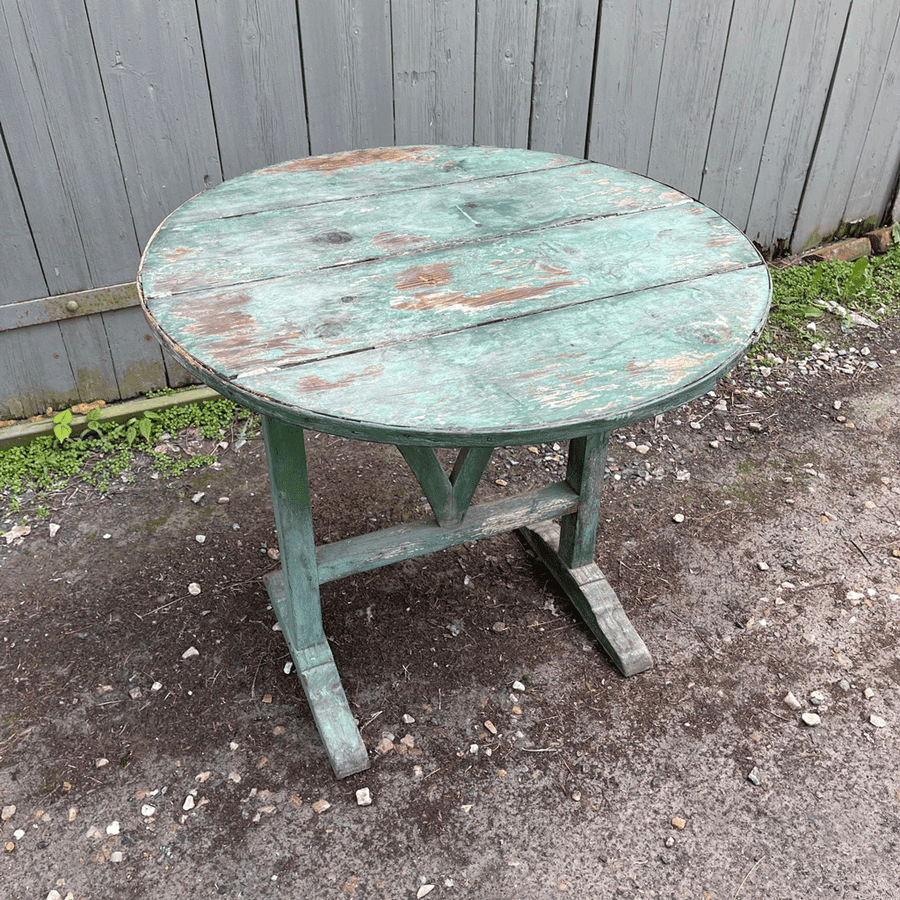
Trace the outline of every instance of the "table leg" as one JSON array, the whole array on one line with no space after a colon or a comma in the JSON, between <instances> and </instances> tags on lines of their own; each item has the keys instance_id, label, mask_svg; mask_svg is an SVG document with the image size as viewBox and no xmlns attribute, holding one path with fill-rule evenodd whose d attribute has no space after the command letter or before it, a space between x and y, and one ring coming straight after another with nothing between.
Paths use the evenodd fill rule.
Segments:
<instances>
[{"instance_id":1,"label":"table leg","mask_svg":"<svg viewBox=\"0 0 900 900\"><path fill-rule=\"evenodd\" d=\"M303 430L263 415L263 429L277 530L281 554L282 570L267 575L265 583L329 758L336 775L341 778L369 768L369 759L343 690L330 648L323 632Z\"/></svg>"},{"instance_id":2,"label":"table leg","mask_svg":"<svg viewBox=\"0 0 900 900\"><path fill-rule=\"evenodd\" d=\"M653 662L644 643L628 619L615 593L593 560L608 439L607 433L570 440L566 482L580 495L577 512L563 517L559 526L547 521L520 530L527 542L550 570L605 650L622 673L627 676L647 670Z\"/></svg>"}]
</instances>

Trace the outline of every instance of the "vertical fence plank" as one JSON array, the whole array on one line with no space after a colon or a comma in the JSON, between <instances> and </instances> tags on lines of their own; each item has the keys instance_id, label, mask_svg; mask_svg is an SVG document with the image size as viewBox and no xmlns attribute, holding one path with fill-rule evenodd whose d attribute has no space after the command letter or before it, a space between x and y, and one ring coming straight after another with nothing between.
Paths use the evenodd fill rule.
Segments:
<instances>
[{"instance_id":1,"label":"vertical fence plank","mask_svg":"<svg viewBox=\"0 0 900 900\"><path fill-rule=\"evenodd\" d=\"M596 0L573 3L568 0L543 0L538 9L530 142L530 148L579 157L584 157L597 26L600 3Z\"/></svg>"},{"instance_id":2,"label":"vertical fence plank","mask_svg":"<svg viewBox=\"0 0 900 900\"><path fill-rule=\"evenodd\" d=\"M0 208L3 212L0 216L0 270L0 305L43 296L47 293L46 285L30 230L8 159L2 147L2 136L0 136Z\"/></svg>"},{"instance_id":3,"label":"vertical fence plank","mask_svg":"<svg viewBox=\"0 0 900 900\"><path fill-rule=\"evenodd\" d=\"M746 228L747 234L764 248L774 249L777 244L786 245L792 233L817 135L822 119L851 0L823 0L810 6L797 4L790 23L785 53L771 114Z\"/></svg>"},{"instance_id":4,"label":"vertical fence plank","mask_svg":"<svg viewBox=\"0 0 900 900\"><path fill-rule=\"evenodd\" d=\"M147 321L139 307L131 307L102 314L108 339L119 392L123 400L151 390L161 389L167 386L166 370L160 345L150 331Z\"/></svg>"},{"instance_id":5,"label":"vertical fence plank","mask_svg":"<svg viewBox=\"0 0 900 900\"><path fill-rule=\"evenodd\" d=\"M900 20L895 28L890 52L885 65L884 75L872 115L844 212L844 221L851 222L880 216L888 211L900 170ZM885 26L890 27L889 18Z\"/></svg>"},{"instance_id":6,"label":"vertical fence plank","mask_svg":"<svg viewBox=\"0 0 900 900\"><path fill-rule=\"evenodd\" d=\"M397 145L424 143L467 145L472 142L474 129L475 15L475 0L391 0L395 133Z\"/></svg>"},{"instance_id":7,"label":"vertical fence plank","mask_svg":"<svg viewBox=\"0 0 900 900\"><path fill-rule=\"evenodd\" d=\"M784 0L735 0L734 8L710 137L709 147L699 196L700 200L727 218L743 231L746 227L755 184L785 48L790 16L777 14L786 10Z\"/></svg>"},{"instance_id":8,"label":"vertical fence plank","mask_svg":"<svg viewBox=\"0 0 900 900\"><path fill-rule=\"evenodd\" d=\"M229 178L260 167L308 155L309 151L297 14L294 0L199 0L198 5L203 42L224 178Z\"/></svg>"},{"instance_id":9,"label":"vertical fence plank","mask_svg":"<svg viewBox=\"0 0 900 900\"><path fill-rule=\"evenodd\" d=\"M898 15L898 0L852 4L831 94L805 187L791 245L795 253L821 242L841 225L884 76Z\"/></svg>"},{"instance_id":10,"label":"vertical fence plank","mask_svg":"<svg viewBox=\"0 0 900 900\"><path fill-rule=\"evenodd\" d=\"M476 13L475 128L475 144L523 148L528 146L531 95L535 42L537 0L479 0Z\"/></svg>"},{"instance_id":11,"label":"vertical fence plank","mask_svg":"<svg viewBox=\"0 0 900 900\"><path fill-rule=\"evenodd\" d=\"M142 247L163 218L197 192L221 181L221 170L195 5L173 0L158 0L152 3L109 4L103 0L86 0L100 68L127 187L128 198L139 242ZM227 127L242 127L240 122L230 122Z\"/></svg>"},{"instance_id":12,"label":"vertical fence plank","mask_svg":"<svg viewBox=\"0 0 900 900\"><path fill-rule=\"evenodd\" d=\"M22 418L42 413L48 405L58 409L67 408L80 400L58 324L53 322L8 331L0 332L0 418Z\"/></svg>"},{"instance_id":13,"label":"vertical fence plank","mask_svg":"<svg viewBox=\"0 0 900 900\"><path fill-rule=\"evenodd\" d=\"M394 144L392 70L390 39L390 0L304 0L299 0L301 37L304 60L304 77L307 85L310 146L312 155L365 147L388 146Z\"/></svg>"},{"instance_id":14,"label":"vertical fence plank","mask_svg":"<svg viewBox=\"0 0 900 900\"><path fill-rule=\"evenodd\" d=\"M594 95L591 113L588 154L590 159L625 168L643 174L647 174L667 28L670 0L604 0L601 8L594 77Z\"/></svg>"},{"instance_id":15,"label":"vertical fence plank","mask_svg":"<svg viewBox=\"0 0 900 900\"><path fill-rule=\"evenodd\" d=\"M60 321L58 325L72 372L79 399L88 402L96 399L115 400L120 398L109 342L103 320L104 314L93 314Z\"/></svg>"},{"instance_id":16,"label":"vertical fence plank","mask_svg":"<svg viewBox=\"0 0 900 900\"><path fill-rule=\"evenodd\" d=\"M44 264L44 273L50 293L62 293L120 282L132 275L138 259L138 249L126 199L125 190L83 5L71 3L38 4L0 0L0 119L38 253Z\"/></svg>"},{"instance_id":17,"label":"vertical fence plank","mask_svg":"<svg viewBox=\"0 0 900 900\"><path fill-rule=\"evenodd\" d=\"M699 194L722 67L732 5L722 0L672 0L657 103L657 113L652 137L648 175L694 197Z\"/></svg>"}]
</instances>

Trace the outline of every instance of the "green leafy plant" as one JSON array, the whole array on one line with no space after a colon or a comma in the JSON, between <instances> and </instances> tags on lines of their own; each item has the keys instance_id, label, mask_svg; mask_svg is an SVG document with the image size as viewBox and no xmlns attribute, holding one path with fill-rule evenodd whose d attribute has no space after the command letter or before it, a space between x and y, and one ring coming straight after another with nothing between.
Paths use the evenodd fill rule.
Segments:
<instances>
[{"instance_id":1,"label":"green leafy plant","mask_svg":"<svg viewBox=\"0 0 900 900\"><path fill-rule=\"evenodd\" d=\"M53 431L59 443L62 444L72 433L71 423L73 416L72 410L68 409L56 414L53 419L54 425Z\"/></svg>"}]
</instances>

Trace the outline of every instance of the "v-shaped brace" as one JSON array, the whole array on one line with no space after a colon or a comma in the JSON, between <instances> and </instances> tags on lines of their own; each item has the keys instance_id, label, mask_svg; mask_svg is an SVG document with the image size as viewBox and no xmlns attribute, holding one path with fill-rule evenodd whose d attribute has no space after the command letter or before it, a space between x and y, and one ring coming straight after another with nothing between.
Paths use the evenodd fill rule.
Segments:
<instances>
[{"instance_id":1,"label":"v-shaped brace","mask_svg":"<svg viewBox=\"0 0 900 900\"><path fill-rule=\"evenodd\" d=\"M439 524L444 528L461 524L468 509L478 483L494 450L490 447L474 447L461 449L449 478L432 448L417 446L397 446L416 476Z\"/></svg>"}]
</instances>

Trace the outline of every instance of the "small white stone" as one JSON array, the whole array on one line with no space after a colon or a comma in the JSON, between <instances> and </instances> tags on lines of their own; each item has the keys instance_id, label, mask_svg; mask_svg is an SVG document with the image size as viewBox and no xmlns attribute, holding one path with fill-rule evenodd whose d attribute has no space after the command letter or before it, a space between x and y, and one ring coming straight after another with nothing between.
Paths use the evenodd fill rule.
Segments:
<instances>
[{"instance_id":1,"label":"small white stone","mask_svg":"<svg viewBox=\"0 0 900 900\"><path fill-rule=\"evenodd\" d=\"M786 705L795 710L799 710L801 707L801 703L792 692L788 692L785 696L783 701Z\"/></svg>"},{"instance_id":2,"label":"small white stone","mask_svg":"<svg viewBox=\"0 0 900 900\"><path fill-rule=\"evenodd\" d=\"M199 544L203 544L206 540L206 536L202 534L197 534L195 537L196 542Z\"/></svg>"},{"instance_id":3,"label":"small white stone","mask_svg":"<svg viewBox=\"0 0 900 900\"><path fill-rule=\"evenodd\" d=\"M120 832L120 823L114 819L106 828L106 834L112 836L118 835Z\"/></svg>"},{"instance_id":4,"label":"small white stone","mask_svg":"<svg viewBox=\"0 0 900 900\"><path fill-rule=\"evenodd\" d=\"M50 538L55 537L61 526L56 523L49 523L49 528Z\"/></svg>"},{"instance_id":5,"label":"small white stone","mask_svg":"<svg viewBox=\"0 0 900 900\"><path fill-rule=\"evenodd\" d=\"M873 714L869 718L870 724L877 728L883 728L887 726L886 720L880 716Z\"/></svg>"},{"instance_id":6,"label":"small white stone","mask_svg":"<svg viewBox=\"0 0 900 900\"><path fill-rule=\"evenodd\" d=\"M874 695L875 691L871 688L866 688L863 693L866 700L871 699Z\"/></svg>"},{"instance_id":7,"label":"small white stone","mask_svg":"<svg viewBox=\"0 0 900 900\"><path fill-rule=\"evenodd\" d=\"M104 541L105 540L107 540L111 539L112 535L110 533L105 533L103 536Z\"/></svg>"},{"instance_id":8,"label":"small white stone","mask_svg":"<svg viewBox=\"0 0 900 900\"><path fill-rule=\"evenodd\" d=\"M198 595L202 592L199 583L193 582L188 585L188 592L192 595Z\"/></svg>"},{"instance_id":9,"label":"small white stone","mask_svg":"<svg viewBox=\"0 0 900 900\"><path fill-rule=\"evenodd\" d=\"M515 681L512 686L512 690L520 692L525 692L526 688L524 684L519 681Z\"/></svg>"},{"instance_id":10,"label":"small white stone","mask_svg":"<svg viewBox=\"0 0 900 900\"><path fill-rule=\"evenodd\" d=\"M195 800L192 794L188 794L185 798L182 807L183 811L189 811L193 809L195 805Z\"/></svg>"},{"instance_id":11,"label":"small white stone","mask_svg":"<svg viewBox=\"0 0 900 900\"><path fill-rule=\"evenodd\" d=\"M414 717L407 713L402 716L402 720L406 725L414 724L416 720Z\"/></svg>"},{"instance_id":12,"label":"small white stone","mask_svg":"<svg viewBox=\"0 0 900 900\"><path fill-rule=\"evenodd\" d=\"M678 513L672 516L672 520L674 523L679 524L683 523L685 521L685 517L682 513Z\"/></svg>"},{"instance_id":13,"label":"small white stone","mask_svg":"<svg viewBox=\"0 0 900 900\"><path fill-rule=\"evenodd\" d=\"M372 804L373 800L370 791L368 787L364 787L356 791L356 801L359 806L367 806Z\"/></svg>"},{"instance_id":14,"label":"small white stone","mask_svg":"<svg viewBox=\"0 0 900 900\"><path fill-rule=\"evenodd\" d=\"M846 593L845 598L852 603L859 603L865 596L860 592L851 590Z\"/></svg>"},{"instance_id":15,"label":"small white stone","mask_svg":"<svg viewBox=\"0 0 900 900\"><path fill-rule=\"evenodd\" d=\"M110 861L114 863L120 863L124 860L124 855L122 851L113 851L110 855Z\"/></svg>"},{"instance_id":16,"label":"small white stone","mask_svg":"<svg viewBox=\"0 0 900 900\"><path fill-rule=\"evenodd\" d=\"M763 561L759 561L757 564L758 569L761 571L768 571L770 568L767 563Z\"/></svg>"},{"instance_id":17,"label":"small white stone","mask_svg":"<svg viewBox=\"0 0 900 900\"><path fill-rule=\"evenodd\" d=\"M183 652L182 657L183 660L186 660L190 658L199 656L199 652L196 647L191 646Z\"/></svg>"},{"instance_id":18,"label":"small white stone","mask_svg":"<svg viewBox=\"0 0 900 900\"><path fill-rule=\"evenodd\" d=\"M650 446L643 444L637 445L635 449L638 454L645 455L650 451Z\"/></svg>"},{"instance_id":19,"label":"small white stone","mask_svg":"<svg viewBox=\"0 0 900 900\"><path fill-rule=\"evenodd\" d=\"M149 804L143 804L140 811L143 817L148 818L154 816L156 813L156 808Z\"/></svg>"},{"instance_id":20,"label":"small white stone","mask_svg":"<svg viewBox=\"0 0 900 900\"><path fill-rule=\"evenodd\" d=\"M821 719L819 715L811 712L807 712L802 714L801 718L804 724L811 727L821 725Z\"/></svg>"},{"instance_id":21,"label":"small white stone","mask_svg":"<svg viewBox=\"0 0 900 900\"><path fill-rule=\"evenodd\" d=\"M417 900L420 900L429 894L435 889L435 885L431 884L425 884L420 887L417 892L416 896Z\"/></svg>"},{"instance_id":22,"label":"small white stone","mask_svg":"<svg viewBox=\"0 0 900 900\"><path fill-rule=\"evenodd\" d=\"M205 496L205 492L200 491L194 494L191 499L194 504L199 504Z\"/></svg>"},{"instance_id":23,"label":"small white stone","mask_svg":"<svg viewBox=\"0 0 900 900\"><path fill-rule=\"evenodd\" d=\"M16 805L10 804L2 807L2 812L0 812L0 819L4 822L9 820L15 813L17 809Z\"/></svg>"},{"instance_id":24,"label":"small white stone","mask_svg":"<svg viewBox=\"0 0 900 900\"><path fill-rule=\"evenodd\" d=\"M161 690L163 686L161 682L157 681L156 681L151 685L151 690L156 691L157 691Z\"/></svg>"},{"instance_id":25,"label":"small white stone","mask_svg":"<svg viewBox=\"0 0 900 900\"><path fill-rule=\"evenodd\" d=\"M288 675L291 673L293 666L293 661L288 661L284 666L283 670L284 674Z\"/></svg>"}]
</instances>

